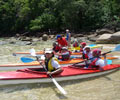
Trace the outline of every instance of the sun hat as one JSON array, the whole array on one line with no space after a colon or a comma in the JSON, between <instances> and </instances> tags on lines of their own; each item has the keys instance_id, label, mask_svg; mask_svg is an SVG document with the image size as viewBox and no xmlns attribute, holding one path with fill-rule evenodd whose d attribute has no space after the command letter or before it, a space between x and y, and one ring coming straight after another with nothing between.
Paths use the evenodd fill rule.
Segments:
<instances>
[{"instance_id":1,"label":"sun hat","mask_svg":"<svg viewBox=\"0 0 120 100\"><path fill-rule=\"evenodd\" d=\"M46 48L45 51L45 53L52 53L54 51L50 48Z\"/></svg>"},{"instance_id":2,"label":"sun hat","mask_svg":"<svg viewBox=\"0 0 120 100\"><path fill-rule=\"evenodd\" d=\"M91 49L91 47L89 46L85 46L84 49L88 48Z\"/></svg>"},{"instance_id":3,"label":"sun hat","mask_svg":"<svg viewBox=\"0 0 120 100\"><path fill-rule=\"evenodd\" d=\"M86 46L86 43L85 42L83 42L79 44Z\"/></svg>"},{"instance_id":4,"label":"sun hat","mask_svg":"<svg viewBox=\"0 0 120 100\"><path fill-rule=\"evenodd\" d=\"M62 47L62 50L67 50L67 47Z\"/></svg>"}]
</instances>

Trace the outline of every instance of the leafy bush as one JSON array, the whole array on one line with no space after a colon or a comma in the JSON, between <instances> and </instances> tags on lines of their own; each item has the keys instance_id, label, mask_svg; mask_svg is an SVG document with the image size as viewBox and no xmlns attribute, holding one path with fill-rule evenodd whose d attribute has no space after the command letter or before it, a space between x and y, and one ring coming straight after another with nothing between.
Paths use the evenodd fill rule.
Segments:
<instances>
[{"instance_id":1,"label":"leafy bush","mask_svg":"<svg viewBox=\"0 0 120 100\"><path fill-rule=\"evenodd\" d=\"M120 23L120 0L0 0L0 31L1 35L3 32L4 34L11 33L15 34L16 32L33 31L48 31L48 29L51 29L55 31L62 31L69 27L70 30L77 31L81 31L81 30L85 31L89 31L94 30L98 28L101 28L110 23Z\"/></svg>"},{"instance_id":2,"label":"leafy bush","mask_svg":"<svg viewBox=\"0 0 120 100\"><path fill-rule=\"evenodd\" d=\"M30 23L30 31L37 31L44 30L53 29L54 28L56 23L55 18L52 14L49 14L45 13L43 14L34 20L33 19Z\"/></svg>"}]
</instances>

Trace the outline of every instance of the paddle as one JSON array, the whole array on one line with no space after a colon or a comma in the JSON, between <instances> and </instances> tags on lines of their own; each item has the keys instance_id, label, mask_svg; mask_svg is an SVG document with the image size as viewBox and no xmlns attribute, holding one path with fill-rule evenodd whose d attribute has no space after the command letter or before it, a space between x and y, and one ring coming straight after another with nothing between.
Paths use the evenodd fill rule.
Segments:
<instances>
[{"instance_id":1,"label":"paddle","mask_svg":"<svg viewBox=\"0 0 120 100\"><path fill-rule=\"evenodd\" d=\"M91 44L87 46L93 47L97 45L95 44Z\"/></svg>"},{"instance_id":2,"label":"paddle","mask_svg":"<svg viewBox=\"0 0 120 100\"><path fill-rule=\"evenodd\" d=\"M22 57L20 58L22 62L27 63L31 63L29 62L37 61L31 58L23 57Z\"/></svg>"},{"instance_id":3,"label":"paddle","mask_svg":"<svg viewBox=\"0 0 120 100\"><path fill-rule=\"evenodd\" d=\"M112 60L108 60L107 58L107 64L112 64Z\"/></svg>"},{"instance_id":4,"label":"paddle","mask_svg":"<svg viewBox=\"0 0 120 100\"><path fill-rule=\"evenodd\" d=\"M105 55L112 52L119 51L120 51L120 44L119 44L112 50L102 54L103 55Z\"/></svg>"},{"instance_id":5,"label":"paddle","mask_svg":"<svg viewBox=\"0 0 120 100\"><path fill-rule=\"evenodd\" d=\"M53 75L49 75L49 76L52 80L56 87L59 89L62 94L67 94L67 93L57 82L52 76ZM30 52L31 55L37 58L38 61L40 59L38 58L34 49L31 49ZM45 65L42 65L46 72L47 72L47 69L43 66Z\"/></svg>"},{"instance_id":6,"label":"paddle","mask_svg":"<svg viewBox=\"0 0 120 100\"><path fill-rule=\"evenodd\" d=\"M119 51L120 51L120 44L116 45L116 47L112 50L104 53L101 55L105 55L112 52ZM85 62L86 61L82 61L74 64L73 65ZM93 59L95 57L88 59L87 60L87 61Z\"/></svg>"}]
</instances>

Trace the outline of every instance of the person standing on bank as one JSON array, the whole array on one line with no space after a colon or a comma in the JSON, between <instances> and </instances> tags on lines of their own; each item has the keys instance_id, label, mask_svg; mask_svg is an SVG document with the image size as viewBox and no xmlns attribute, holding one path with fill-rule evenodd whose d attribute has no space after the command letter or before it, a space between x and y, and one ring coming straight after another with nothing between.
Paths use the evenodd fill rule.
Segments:
<instances>
[{"instance_id":1,"label":"person standing on bank","mask_svg":"<svg viewBox=\"0 0 120 100\"><path fill-rule=\"evenodd\" d=\"M71 43L71 34L69 30L70 29L66 29L66 39L68 43L68 47L70 47Z\"/></svg>"}]
</instances>

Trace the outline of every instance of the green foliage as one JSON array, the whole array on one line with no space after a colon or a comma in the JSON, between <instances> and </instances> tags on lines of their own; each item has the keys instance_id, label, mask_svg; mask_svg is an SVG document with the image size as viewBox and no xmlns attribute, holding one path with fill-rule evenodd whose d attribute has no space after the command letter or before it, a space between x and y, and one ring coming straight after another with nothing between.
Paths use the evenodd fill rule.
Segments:
<instances>
[{"instance_id":1,"label":"green foliage","mask_svg":"<svg viewBox=\"0 0 120 100\"><path fill-rule=\"evenodd\" d=\"M45 29L43 30L53 29L54 28L56 23L55 18L52 14L49 14L45 13L43 14L34 20L31 21L30 26L30 31L39 31Z\"/></svg>"},{"instance_id":2,"label":"green foliage","mask_svg":"<svg viewBox=\"0 0 120 100\"><path fill-rule=\"evenodd\" d=\"M104 26L109 23L119 23L120 21L120 0L0 0L0 34L5 33L12 33L28 31L48 31L48 29L51 29L57 31L62 31L68 28L71 30L75 31L79 31L83 30L84 31L91 30L103 27Z\"/></svg>"}]
</instances>

